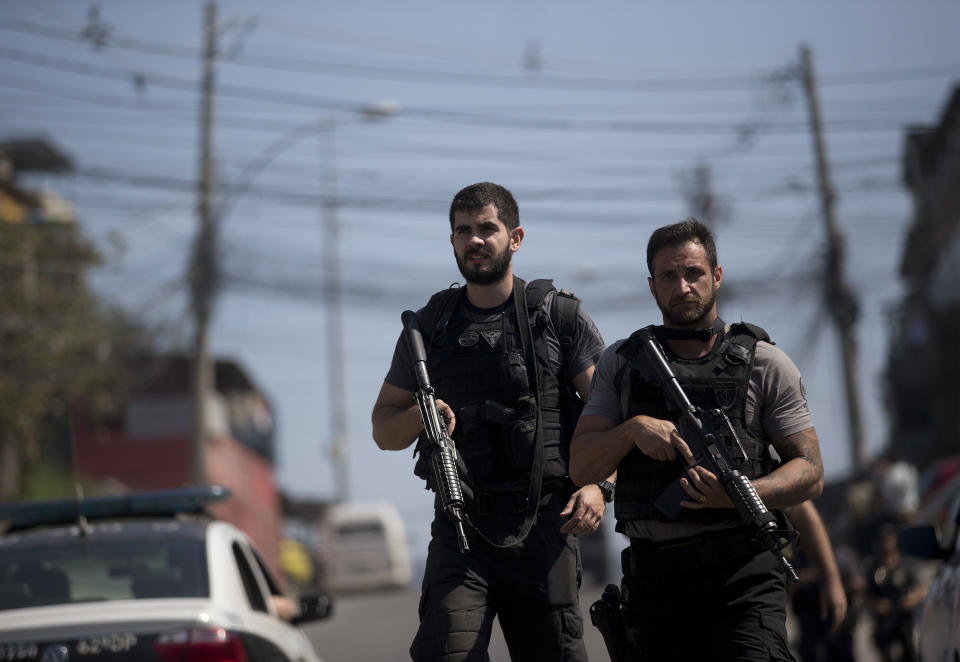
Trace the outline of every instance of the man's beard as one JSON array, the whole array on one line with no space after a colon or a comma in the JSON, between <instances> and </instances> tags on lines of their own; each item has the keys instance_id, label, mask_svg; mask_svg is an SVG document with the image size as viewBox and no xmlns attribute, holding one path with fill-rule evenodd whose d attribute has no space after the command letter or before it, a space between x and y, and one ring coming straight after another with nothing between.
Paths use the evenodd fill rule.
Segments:
<instances>
[{"instance_id":1,"label":"man's beard","mask_svg":"<svg viewBox=\"0 0 960 662\"><path fill-rule=\"evenodd\" d=\"M506 274L511 262L512 254L506 246L501 253L488 256L491 261L486 265L470 265L465 261L475 254L484 254L484 250L474 251L465 254L463 259L455 253L456 262L461 273L467 282L477 285L489 285L502 279Z\"/></svg>"},{"instance_id":2,"label":"man's beard","mask_svg":"<svg viewBox=\"0 0 960 662\"><path fill-rule=\"evenodd\" d=\"M699 324L712 308L716 299L716 290L712 289L708 296L704 299L697 298L695 301L691 299L685 299L682 309L673 309L663 304L659 298L655 296L655 300L663 315L665 321L682 328L700 328ZM688 305L692 303L696 305Z\"/></svg>"}]
</instances>

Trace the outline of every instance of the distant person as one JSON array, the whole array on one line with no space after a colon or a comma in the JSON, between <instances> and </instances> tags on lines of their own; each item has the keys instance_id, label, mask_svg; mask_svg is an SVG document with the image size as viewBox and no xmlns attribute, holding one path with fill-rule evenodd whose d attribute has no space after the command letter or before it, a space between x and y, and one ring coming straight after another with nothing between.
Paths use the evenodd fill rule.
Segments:
<instances>
[{"instance_id":1,"label":"distant person","mask_svg":"<svg viewBox=\"0 0 960 662\"><path fill-rule=\"evenodd\" d=\"M642 348L640 332L605 349L598 363L589 398L571 442L571 474L577 484L586 484L618 471L615 510L618 530L631 538L622 556L628 636L640 660L793 660L787 643L785 575L778 557L758 544L742 522L718 477L703 467L691 468L692 453L676 427L680 413L668 400ZM818 443L800 374L785 353L774 347L765 331L747 323L728 324L718 317L716 297L723 277L712 232L698 220L690 220L656 229L647 245L648 286L662 314L663 324L642 330L655 335L665 352L665 359L693 404L705 410L724 409L744 448L746 459L739 467L769 509L785 508L820 495L823 473ZM685 495L680 516L671 521L653 503L680 474ZM771 443L782 462L777 465L767 449Z\"/></svg>"},{"instance_id":2,"label":"distant person","mask_svg":"<svg viewBox=\"0 0 960 662\"><path fill-rule=\"evenodd\" d=\"M851 662L855 660L854 631L863 597L865 578L860 562L853 550L846 546L833 547L822 518L811 500L789 509L787 514L799 533L799 546L794 557L800 580L789 592L799 631L798 651L803 662Z\"/></svg>"},{"instance_id":3,"label":"distant person","mask_svg":"<svg viewBox=\"0 0 960 662\"><path fill-rule=\"evenodd\" d=\"M578 603L579 563L577 535L595 532L613 492L607 476L578 489L568 476L569 441L582 398L587 398L595 363L604 346L599 332L571 295L554 290L549 281L525 282L512 274L512 258L524 239L516 202L508 190L493 183L477 183L455 194L449 210L452 249L466 286L439 291L417 314L428 356L427 365L439 407L462 460L470 553L460 553L451 520L438 508L433 521L420 606L420 626L409 651L413 660L485 660L494 618L498 618L513 661L586 660L582 618ZM401 338L372 413L374 439L382 450L402 450L411 446L424 427L413 393L418 387L410 355ZM420 458L414 471L436 490L423 463L424 443L417 443Z\"/></svg>"},{"instance_id":4,"label":"distant person","mask_svg":"<svg viewBox=\"0 0 960 662\"><path fill-rule=\"evenodd\" d=\"M893 523L885 522L878 527L874 547L875 553L868 578L868 602L874 622L873 640L884 662L912 662L917 659L912 637L913 611L923 600L926 594L926 587L921 581L917 564L913 559L901 555L897 543L897 529Z\"/></svg>"}]
</instances>

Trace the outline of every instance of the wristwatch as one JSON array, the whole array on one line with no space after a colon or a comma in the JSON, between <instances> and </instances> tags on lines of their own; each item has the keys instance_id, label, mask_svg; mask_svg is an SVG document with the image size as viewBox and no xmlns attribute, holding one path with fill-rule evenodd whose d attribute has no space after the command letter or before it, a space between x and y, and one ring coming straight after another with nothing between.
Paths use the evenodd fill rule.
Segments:
<instances>
[{"instance_id":1,"label":"wristwatch","mask_svg":"<svg viewBox=\"0 0 960 662\"><path fill-rule=\"evenodd\" d=\"M605 503L609 503L613 501L615 492L615 483L607 480L603 480L596 483L602 492Z\"/></svg>"}]
</instances>

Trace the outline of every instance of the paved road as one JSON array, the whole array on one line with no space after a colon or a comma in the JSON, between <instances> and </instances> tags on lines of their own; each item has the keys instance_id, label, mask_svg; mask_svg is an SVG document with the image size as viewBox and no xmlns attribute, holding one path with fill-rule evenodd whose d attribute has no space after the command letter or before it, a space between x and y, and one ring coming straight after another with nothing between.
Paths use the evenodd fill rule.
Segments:
<instances>
[{"instance_id":1,"label":"paved road","mask_svg":"<svg viewBox=\"0 0 960 662\"><path fill-rule=\"evenodd\" d=\"M401 591L335 596L334 616L330 620L304 628L324 662L393 662L409 660L408 647L418 625L417 609L419 597L419 588ZM585 625L585 639L590 660L606 662L607 655L599 632L588 621ZM498 626L495 626L489 650L491 661L496 662L510 660ZM587 602L599 597L602 588L585 585L581 591L581 608L586 612Z\"/></svg>"},{"instance_id":2,"label":"paved road","mask_svg":"<svg viewBox=\"0 0 960 662\"><path fill-rule=\"evenodd\" d=\"M418 624L417 613L419 589L336 596L334 614L330 620L306 627L307 633L324 662L395 662L409 659L407 651ZM585 639L590 660L594 662L607 662L608 657L599 632L589 622L586 609L600 594L602 587L585 584L581 591L581 607L585 616ZM869 643L869 629L865 623L857 631L858 662L875 662L880 659ZM489 651L491 662L506 662L509 658L499 627L495 626Z\"/></svg>"}]
</instances>

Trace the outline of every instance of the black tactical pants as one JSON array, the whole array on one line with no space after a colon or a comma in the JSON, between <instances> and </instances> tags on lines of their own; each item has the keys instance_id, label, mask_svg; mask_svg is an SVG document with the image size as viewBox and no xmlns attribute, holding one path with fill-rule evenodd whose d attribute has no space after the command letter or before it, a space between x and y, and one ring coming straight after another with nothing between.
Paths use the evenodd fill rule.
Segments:
<instances>
[{"instance_id":1,"label":"black tactical pants","mask_svg":"<svg viewBox=\"0 0 960 662\"><path fill-rule=\"evenodd\" d=\"M439 512L434 519L419 609L420 626L410 649L411 658L417 662L437 661L450 662L490 660L487 651L494 618L498 618L512 659L516 662L585 662L587 658L583 638L583 624L578 604L580 561L576 536L560 534L559 507L540 513L528 537L519 545L506 549L497 549L484 542L468 528L471 549L469 554L461 554L447 516Z\"/></svg>"},{"instance_id":2,"label":"black tactical pants","mask_svg":"<svg viewBox=\"0 0 960 662\"><path fill-rule=\"evenodd\" d=\"M778 558L768 551L751 551L748 544L716 537L704 536L684 545L658 548L654 546L634 543L623 552L624 582L628 595L627 621L643 660L695 660L699 662L770 661L794 661L787 642L785 577Z\"/></svg>"}]
</instances>

